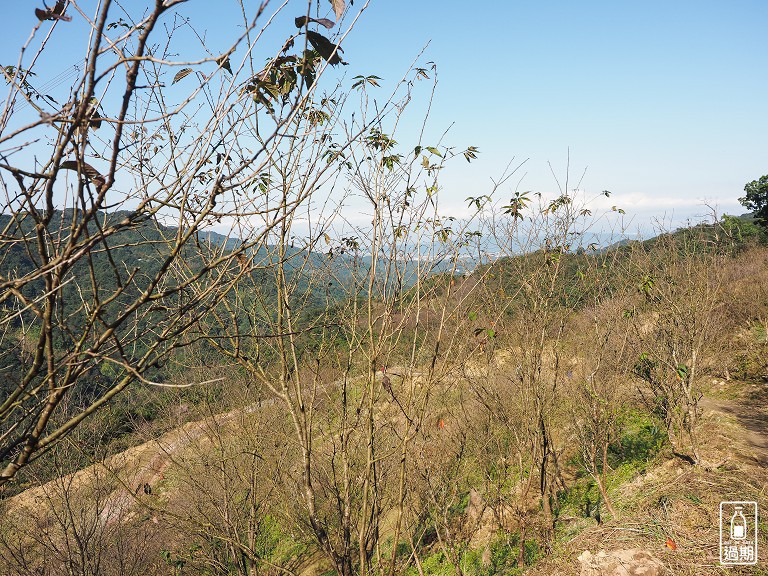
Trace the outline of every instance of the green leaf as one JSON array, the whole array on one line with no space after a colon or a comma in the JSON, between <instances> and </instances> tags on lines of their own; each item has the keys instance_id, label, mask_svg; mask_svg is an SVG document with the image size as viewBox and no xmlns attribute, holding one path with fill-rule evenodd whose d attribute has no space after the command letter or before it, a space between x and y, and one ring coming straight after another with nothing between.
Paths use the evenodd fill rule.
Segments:
<instances>
[{"instance_id":1,"label":"green leaf","mask_svg":"<svg viewBox=\"0 0 768 576\"><path fill-rule=\"evenodd\" d=\"M433 154L436 155L441 158L443 157L439 150L436 148L431 146L427 146L426 149L427 150Z\"/></svg>"},{"instance_id":2,"label":"green leaf","mask_svg":"<svg viewBox=\"0 0 768 576\"><path fill-rule=\"evenodd\" d=\"M530 201L528 197L528 191L525 192L515 192L515 195L511 199L509 204L501 207L503 208L505 214L512 216L515 220L524 218L522 214L522 210L527 207L527 206Z\"/></svg>"},{"instance_id":3,"label":"green leaf","mask_svg":"<svg viewBox=\"0 0 768 576\"><path fill-rule=\"evenodd\" d=\"M335 22L328 19L324 18L317 19L305 16L295 17L295 25L298 29L304 27L307 23L312 22L318 23L328 29L335 27Z\"/></svg>"},{"instance_id":4,"label":"green leaf","mask_svg":"<svg viewBox=\"0 0 768 576\"><path fill-rule=\"evenodd\" d=\"M479 211L485 203L491 200L490 196L486 195L482 195L477 197L468 197L464 200L468 202L468 207L470 207L474 204L477 210ZM479 232L478 235L483 236Z\"/></svg>"},{"instance_id":5,"label":"green leaf","mask_svg":"<svg viewBox=\"0 0 768 576\"><path fill-rule=\"evenodd\" d=\"M464 156L468 163L472 161L472 160L476 159L479 153L479 149L474 146L469 146L463 153Z\"/></svg>"},{"instance_id":6,"label":"green leaf","mask_svg":"<svg viewBox=\"0 0 768 576\"><path fill-rule=\"evenodd\" d=\"M284 68L279 71L283 73L278 76L278 90L279 94L284 96L293 91L297 84L298 80L296 72L291 68Z\"/></svg>"},{"instance_id":7,"label":"green leaf","mask_svg":"<svg viewBox=\"0 0 768 576\"><path fill-rule=\"evenodd\" d=\"M308 70L303 74L305 85L308 90L311 89L314 83L315 79L315 75L312 71Z\"/></svg>"},{"instance_id":8,"label":"green leaf","mask_svg":"<svg viewBox=\"0 0 768 576\"><path fill-rule=\"evenodd\" d=\"M374 75L366 76L358 75L352 79L357 81L353 83L352 88L354 89L360 87L364 88L365 84L369 84L375 87L380 87L380 85L377 81L382 79L379 77Z\"/></svg>"},{"instance_id":9,"label":"green leaf","mask_svg":"<svg viewBox=\"0 0 768 576\"><path fill-rule=\"evenodd\" d=\"M261 192L265 194L268 192L271 181L270 177L268 172L263 172L258 175L257 181L257 187Z\"/></svg>"},{"instance_id":10,"label":"green leaf","mask_svg":"<svg viewBox=\"0 0 768 576\"><path fill-rule=\"evenodd\" d=\"M390 170L392 170L396 164L401 164L401 155L397 154L383 157L382 159L384 166Z\"/></svg>"},{"instance_id":11,"label":"green leaf","mask_svg":"<svg viewBox=\"0 0 768 576\"><path fill-rule=\"evenodd\" d=\"M312 108L308 111L307 116L308 122L313 126L318 125L322 125L326 122L330 120L330 115L324 111Z\"/></svg>"},{"instance_id":12,"label":"green leaf","mask_svg":"<svg viewBox=\"0 0 768 576\"><path fill-rule=\"evenodd\" d=\"M233 74L230 63L229 57L225 55L215 60L217 61L215 62L222 68L231 74Z\"/></svg>"},{"instance_id":13,"label":"green leaf","mask_svg":"<svg viewBox=\"0 0 768 576\"><path fill-rule=\"evenodd\" d=\"M178 82L193 72L193 68L185 68L176 73L176 74L173 79L172 84L172 85Z\"/></svg>"},{"instance_id":14,"label":"green leaf","mask_svg":"<svg viewBox=\"0 0 768 576\"><path fill-rule=\"evenodd\" d=\"M445 243L450 237L453 232L451 228L443 228L436 231L435 234L439 240L441 242Z\"/></svg>"},{"instance_id":15,"label":"green leaf","mask_svg":"<svg viewBox=\"0 0 768 576\"><path fill-rule=\"evenodd\" d=\"M72 170L77 172L86 176L97 186L100 192L106 185L106 178L101 174L92 166L84 162L79 162L75 160L65 160L60 165L60 169Z\"/></svg>"},{"instance_id":16,"label":"green leaf","mask_svg":"<svg viewBox=\"0 0 768 576\"><path fill-rule=\"evenodd\" d=\"M316 32L309 30L306 32L309 42L313 47L329 64L334 65L341 63L346 65L347 63L343 61L340 54L343 53L342 48L332 42L324 36Z\"/></svg>"},{"instance_id":17,"label":"green leaf","mask_svg":"<svg viewBox=\"0 0 768 576\"><path fill-rule=\"evenodd\" d=\"M368 144L375 149L378 150L386 151L394 147L397 143L393 138L381 132L377 129L373 129L365 139Z\"/></svg>"}]
</instances>

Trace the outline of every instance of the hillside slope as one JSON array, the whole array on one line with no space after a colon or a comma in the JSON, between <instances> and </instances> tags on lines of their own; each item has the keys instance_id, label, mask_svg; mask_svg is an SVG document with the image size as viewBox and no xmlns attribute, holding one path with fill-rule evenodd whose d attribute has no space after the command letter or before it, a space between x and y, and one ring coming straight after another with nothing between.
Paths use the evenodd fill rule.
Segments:
<instances>
[{"instance_id":1,"label":"hillside slope","mask_svg":"<svg viewBox=\"0 0 768 576\"><path fill-rule=\"evenodd\" d=\"M768 386L715 379L702 403L705 466L694 467L664 451L646 465L627 474L611 486L620 517L599 524L591 517L566 516L557 543L551 552L543 555L525 574L581 574L580 556L585 551L644 549L662 561L673 574L722 574L718 561L718 507L721 500L756 500L761 510L768 509ZM3 503L6 526L11 518L19 527L34 518L34 525L56 525L56 508L61 509L64 495L68 502L91 509L80 513L92 518L92 527L98 533L119 530L150 530L164 546L183 541L181 512L188 497L189 464L222 443L240 442L257 420L271 419L272 402L189 422L157 438L136 446L70 476L26 491ZM490 546L493 531L479 523L470 537L481 550ZM302 555L305 575L324 573L323 562L307 565L307 550ZM760 564L765 562L768 549L768 533L761 524L760 541ZM156 561L153 568L160 570L163 562Z\"/></svg>"}]
</instances>

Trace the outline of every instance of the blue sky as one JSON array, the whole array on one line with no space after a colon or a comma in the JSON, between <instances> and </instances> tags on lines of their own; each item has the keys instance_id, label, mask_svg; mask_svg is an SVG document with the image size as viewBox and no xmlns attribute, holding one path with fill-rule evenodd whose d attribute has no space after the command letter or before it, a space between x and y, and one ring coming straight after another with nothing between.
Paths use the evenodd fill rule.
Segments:
<instances>
[{"instance_id":1,"label":"blue sky","mask_svg":"<svg viewBox=\"0 0 768 576\"><path fill-rule=\"evenodd\" d=\"M426 57L439 65L440 85L432 126L456 122L450 136L458 145L475 144L482 150L481 160L455 175L457 187L471 187L500 172L509 158L528 159L521 188L542 191L556 189L547 161L563 176L569 147L572 173L577 178L588 167L582 187L594 194L606 188L614 193L612 200L643 221L653 216L679 221L706 212L701 201L715 202L723 212L742 213L738 200L745 183L768 172L768 34L768 3L763 0L722 2L704 1L647 2L552 0L507 2L375 2L347 48L350 61L372 58L372 71L386 67L379 76L391 75L429 40Z\"/></svg>"},{"instance_id":2,"label":"blue sky","mask_svg":"<svg viewBox=\"0 0 768 576\"><path fill-rule=\"evenodd\" d=\"M342 70L349 78L358 74L377 74L388 84L400 78L425 45L427 49L420 62L433 61L438 65L439 85L429 128L435 139L451 125L446 144L479 147L482 156L474 163L456 162L443 174L442 206L459 213L466 207L465 197L486 193L512 157L522 162L520 189L552 193L557 189L548 161L562 180L569 149L572 185L587 168L581 187L593 196L606 188L614 193L609 203L621 205L642 227L654 217L677 224L706 213L703 202L716 203L721 213L742 213L738 200L745 183L768 172L768 76L765 72L768 55L768 3L764 0L645 2L566 0L485 2L374 0L343 45L349 66ZM213 52L226 47L238 7L233 0L205 1L191 0L179 9L208 31L206 42ZM0 64L15 64L18 49L35 23L32 9L41 2L14 2L4 10L5 30L0 42ZM55 76L67 63L64 54L37 71L42 82ZM284 34L293 33L290 8ZM513 178L503 194L518 186L518 178ZM297 15L307 2L295 2Z\"/></svg>"}]
</instances>

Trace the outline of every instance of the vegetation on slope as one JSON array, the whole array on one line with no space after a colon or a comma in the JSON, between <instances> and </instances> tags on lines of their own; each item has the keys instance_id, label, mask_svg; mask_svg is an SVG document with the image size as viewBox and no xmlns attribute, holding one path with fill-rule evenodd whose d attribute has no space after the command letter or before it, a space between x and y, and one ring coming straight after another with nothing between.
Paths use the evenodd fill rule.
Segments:
<instances>
[{"instance_id":1,"label":"vegetation on slope","mask_svg":"<svg viewBox=\"0 0 768 576\"><path fill-rule=\"evenodd\" d=\"M593 254L535 254L506 258L470 276L429 281L419 297L422 309L434 311L442 300L456 313L444 326L456 334L458 358L434 376L421 358L409 366L403 363L407 349L393 342L386 371L375 374L373 398L367 398L366 372L356 368L345 377L323 376L307 398L317 519L329 538L343 538L342 491L354 470L365 470L366 434L359 433L358 407L373 403L376 500L368 515L377 521L369 571L423 574L485 574L516 573L540 565L540 570L574 571L576 548L638 545L656 551L669 565L698 574L716 551L711 527L703 525L715 499L738 493L758 499L759 468L748 461L748 444L731 451L723 438L740 434L739 424L701 398L760 391L766 382L764 325L767 309L764 248L711 243L712 226ZM50 548L65 532L90 529L101 536L86 543L87 554L111 555L130 538L150 539L135 571L161 571L170 564L183 573L241 573L291 570L315 574L333 566L317 538L302 497L297 497L307 457L285 399L257 386L246 369L228 375L225 384L206 388L223 392L194 398L191 391L172 392L164 409L168 423L209 416L196 426L177 429L147 445L161 459L106 460L74 481L55 481L43 490L42 518L65 505L81 509L92 524L66 523L48 534ZM323 354L355 354L348 335L366 327L360 318L339 331L336 339L297 348L306 363ZM664 355L699 328L707 346L696 350L698 365L685 364L688 374ZM413 343L418 327L405 312L399 339ZM350 491L352 519L363 503L357 490ZM131 495L127 500L110 497L123 483ZM72 447L60 448L59 458L72 459ZM15 531L30 533L15 515ZM426 313L424 322L432 329L438 321ZM663 552L670 537L678 549ZM346 448L337 430L347 430ZM377 318L386 303L376 300ZM705 516L695 521L691 507ZM217 416L226 406L240 408ZM93 489L107 494L94 500ZM727 487L739 477L740 488ZM344 418L356 419L345 429Z\"/></svg>"},{"instance_id":2,"label":"vegetation on slope","mask_svg":"<svg viewBox=\"0 0 768 576\"><path fill-rule=\"evenodd\" d=\"M194 23L157 33L165 16L183 3L169 0L127 22L106 2L82 22L94 39L84 54L88 67L63 108L34 90L30 69L3 68L12 96L0 120L0 144L20 152L0 164L4 192L0 294L4 387L0 412L1 558L4 573L153 574L510 574L574 561L567 545L604 529L635 534L648 547L667 537L696 574L712 562L713 546L695 532L715 496L683 481L712 485L727 496L760 497L757 472L740 461L747 452L723 453L705 413L714 389L727 396L732 378L748 381L758 399L765 385L766 271L761 229L733 218L607 249L587 241L591 228L622 224L617 206L599 219L573 190L499 198L514 168L500 177L490 194L467 198L473 214L462 222L439 210L440 177L450 161L475 160L477 148L458 149L405 132L409 105L425 80L434 83L435 67L415 67L388 98L377 99L380 77L360 75L329 90L321 77L341 60L340 39L325 36L336 25L315 7L295 23L263 67L250 57L269 35L258 34L266 5L244 9L246 32L217 57L204 48L197 59L169 66ZM37 11L42 26L67 27L75 11L58 1L55 8ZM15 97L36 104L40 118L26 125L12 112ZM469 255L484 263L470 275L460 273ZM340 21L347 3L333 0L326 7ZM685 497L696 511L675 521ZM209 228L215 224L230 230L215 242ZM764 420L751 429L761 443Z\"/></svg>"}]
</instances>

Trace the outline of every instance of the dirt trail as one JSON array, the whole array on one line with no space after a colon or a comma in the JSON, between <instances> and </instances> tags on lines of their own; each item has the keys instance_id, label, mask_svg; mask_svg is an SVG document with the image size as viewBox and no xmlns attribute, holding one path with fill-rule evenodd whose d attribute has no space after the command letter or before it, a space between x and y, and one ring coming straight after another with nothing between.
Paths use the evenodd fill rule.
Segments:
<instances>
[{"instance_id":1,"label":"dirt trail","mask_svg":"<svg viewBox=\"0 0 768 576\"><path fill-rule=\"evenodd\" d=\"M107 499L99 515L102 521L107 525L117 521L122 521L131 513L132 503L140 492L151 493L157 483L164 479L164 472L173 461L174 455L178 455L208 432L228 425L240 416L258 411L267 404L273 403L273 398L242 409L236 409L226 413L210 416L204 419L187 423L163 435L159 438L142 444L137 449L154 454L138 467L130 478L130 484L124 479L126 485L114 491Z\"/></svg>"},{"instance_id":2,"label":"dirt trail","mask_svg":"<svg viewBox=\"0 0 768 576\"><path fill-rule=\"evenodd\" d=\"M741 426L739 437L735 439L737 443L742 446L761 467L768 468L768 401L766 401L765 394L754 394L744 400L729 400L707 397L703 398L700 404L703 410L708 411L718 412L734 419Z\"/></svg>"},{"instance_id":3,"label":"dirt trail","mask_svg":"<svg viewBox=\"0 0 768 576\"><path fill-rule=\"evenodd\" d=\"M123 521L136 512L144 492L151 493L164 477L164 473L178 455L205 436L213 423L217 427L230 425L237 417L255 412L276 400L270 399L259 404L187 423L155 439L133 447L100 463L74 473L74 483L87 482L93 467L107 468L118 478L119 485L108 495L99 512L100 519L106 525ZM733 438L735 447L740 456L764 468L768 468L768 390L760 390L744 399L730 400L706 397L701 400L700 406L704 411L723 415L739 424L737 437ZM44 485L26 491L11 499L16 505L23 506L36 502L46 490L56 490Z\"/></svg>"},{"instance_id":4,"label":"dirt trail","mask_svg":"<svg viewBox=\"0 0 768 576\"><path fill-rule=\"evenodd\" d=\"M212 429L212 425L217 428L231 424L237 417L254 412L274 400L267 400L260 404L212 416L199 420L186 423L154 439L107 458L104 462L97 463L73 473L71 486L85 485L93 480L95 470L108 470L118 484L101 504L98 514L104 526L123 521L132 515L138 507L140 498L153 492L158 482L163 480L165 471L171 464L173 459ZM58 487L55 480L46 484L25 491L9 499L10 508L34 506L43 500L43 495L56 493Z\"/></svg>"},{"instance_id":5,"label":"dirt trail","mask_svg":"<svg viewBox=\"0 0 768 576\"><path fill-rule=\"evenodd\" d=\"M130 514L131 504L138 495L143 492L150 494L157 483L164 478L164 472L170 464L173 455L188 446L195 440L202 436L208 428L209 420L205 420L189 423L162 436L137 447L142 453L154 453L151 457L137 468L130 478L120 478L126 484L108 496L99 514L101 521L106 525L124 520L126 515ZM235 415L228 413L226 420L230 420ZM111 468L112 461L108 461L104 466Z\"/></svg>"},{"instance_id":6,"label":"dirt trail","mask_svg":"<svg viewBox=\"0 0 768 576\"><path fill-rule=\"evenodd\" d=\"M95 469L108 470L117 483L115 489L107 495L98 512L99 518L104 525L125 521L141 507L141 497L155 492L156 485L164 479L164 474L175 458L181 455L196 442L201 441L209 431L231 425L238 417L254 413L278 401L274 396L247 407L209 416L200 420L188 422L164 434L158 438L133 447L74 473L73 486L82 485L91 480ZM57 489L53 481L22 492L9 500L12 507L34 506L47 493L53 493ZM392 368L390 373L398 378L419 377L419 373L398 366Z\"/></svg>"}]
</instances>

